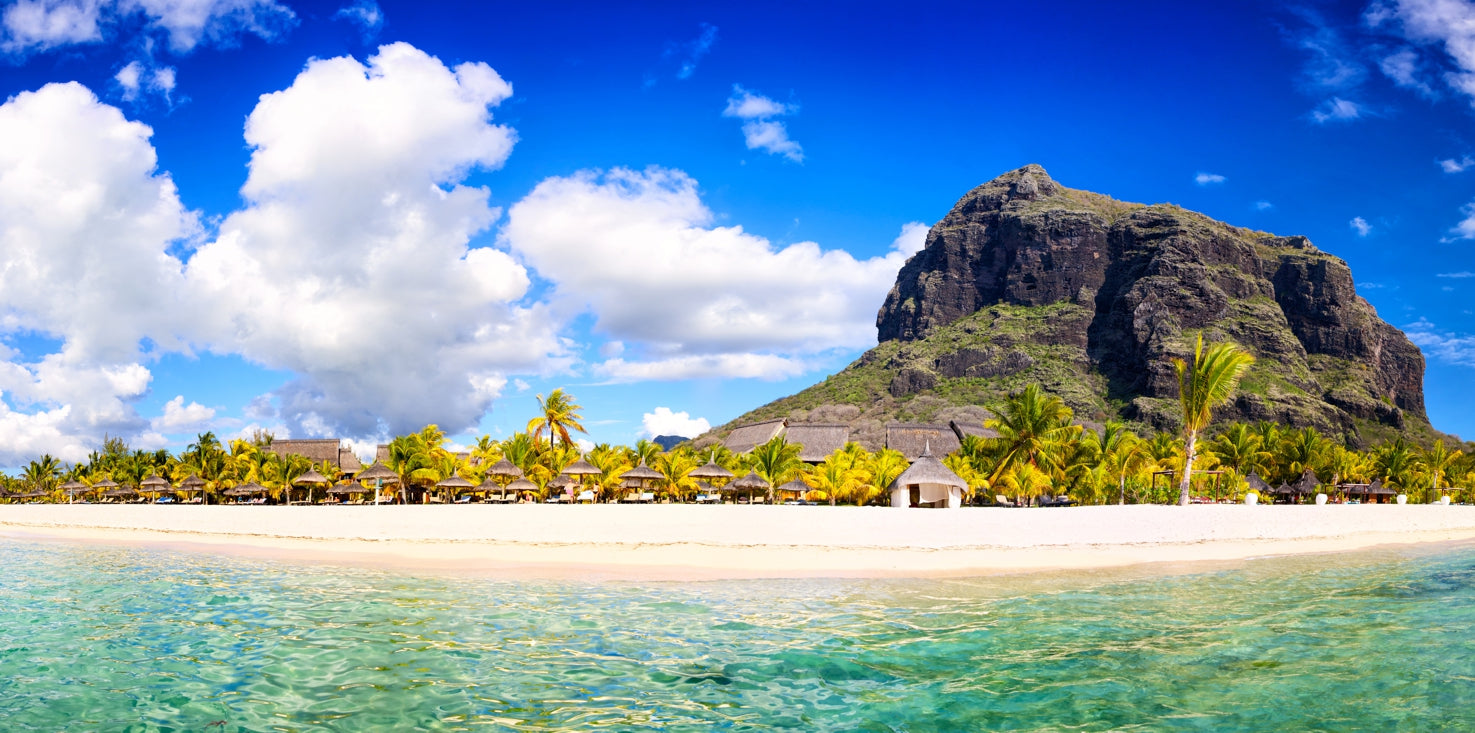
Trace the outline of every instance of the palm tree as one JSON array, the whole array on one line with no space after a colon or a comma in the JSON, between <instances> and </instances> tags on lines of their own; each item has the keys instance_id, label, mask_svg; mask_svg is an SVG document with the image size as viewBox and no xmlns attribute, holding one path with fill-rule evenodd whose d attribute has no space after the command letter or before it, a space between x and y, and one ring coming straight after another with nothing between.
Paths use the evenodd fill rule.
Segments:
<instances>
[{"instance_id":1,"label":"palm tree","mask_svg":"<svg viewBox=\"0 0 1475 733\"><path fill-rule=\"evenodd\" d=\"M808 477L815 488L824 493L832 507L839 501L853 501L857 498L864 500L870 475L863 467L864 455L853 451L848 452L842 447L829 455L818 465Z\"/></svg>"},{"instance_id":2,"label":"palm tree","mask_svg":"<svg viewBox=\"0 0 1475 733\"><path fill-rule=\"evenodd\" d=\"M1264 450L1260 435L1248 425L1241 423L1234 423L1210 442L1207 450L1218 457L1220 465L1232 469L1238 476L1245 476L1258 470L1263 471L1271 454Z\"/></svg>"},{"instance_id":3,"label":"palm tree","mask_svg":"<svg viewBox=\"0 0 1475 733\"><path fill-rule=\"evenodd\" d=\"M793 479L803 467L803 463L798 459L802 447L797 444L789 444L781 434L752 449L751 454L755 471L769 483L768 499L772 503L775 487Z\"/></svg>"},{"instance_id":4,"label":"palm tree","mask_svg":"<svg viewBox=\"0 0 1475 733\"><path fill-rule=\"evenodd\" d=\"M537 395L540 415L530 420L526 428L535 442L540 438L544 430L548 430L550 445L555 435L560 438L566 447L573 444L569 431L573 430L583 434L587 432L580 422L581 418L581 406L574 402L572 396L565 394L561 387L551 391L546 399L541 394Z\"/></svg>"},{"instance_id":5,"label":"palm tree","mask_svg":"<svg viewBox=\"0 0 1475 733\"><path fill-rule=\"evenodd\" d=\"M1019 463L1001 477L1001 485L1013 494L1016 503L1022 506L1025 500L1038 496L1051 487L1051 481L1049 476L1031 463Z\"/></svg>"},{"instance_id":6,"label":"palm tree","mask_svg":"<svg viewBox=\"0 0 1475 733\"><path fill-rule=\"evenodd\" d=\"M50 492L56 488L57 480L63 471L59 460L48 454L44 454L39 460L33 460L25 467L23 475L24 481L35 490Z\"/></svg>"},{"instance_id":7,"label":"palm tree","mask_svg":"<svg viewBox=\"0 0 1475 733\"><path fill-rule=\"evenodd\" d=\"M1125 504L1125 490L1127 474L1138 472L1148 459L1143 441L1122 423L1117 421L1107 421L1100 436L1095 439L1100 462L1117 481L1119 492L1119 504Z\"/></svg>"},{"instance_id":8,"label":"palm tree","mask_svg":"<svg viewBox=\"0 0 1475 733\"><path fill-rule=\"evenodd\" d=\"M1451 469L1454 465L1464 454L1458 450L1450 451L1443 440L1439 440L1429 448L1421 451L1418 459L1423 464L1425 472L1432 480L1432 489L1437 493L1443 483L1447 483Z\"/></svg>"},{"instance_id":9,"label":"palm tree","mask_svg":"<svg viewBox=\"0 0 1475 733\"><path fill-rule=\"evenodd\" d=\"M1418 461L1415 453L1406 441L1400 437L1379 449L1374 460L1374 468L1377 476L1389 485L1405 491L1413 485Z\"/></svg>"},{"instance_id":10,"label":"palm tree","mask_svg":"<svg viewBox=\"0 0 1475 733\"><path fill-rule=\"evenodd\" d=\"M1022 462L1039 467L1048 467L1051 463L1052 451L1078 432L1080 427L1068 424L1073 412L1058 397L1046 393L1036 384L1031 384L1019 393L1011 394L1004 404L996 411L997 417L986 422L987 426L998 431L999 435L995 440L1000 449L1000 459L991 480Z\"/></svg>"},{"instance_id":11,"label":"palm tree","mask_svg":"<svg viewBox=\"0 0 1475 733\"><path fill-rule=\"evenodd\" d=\"M1182 414L1185 462L1180 485L1179 505L1188 505L1193 463L1196 455L1198 435L1210 424L1213 409L1229 401L1243 376L1255 359L1232 342L1216 344L1205 349L1201 333L1196 342L1192 364L1176 357L1171 361L1179 383Z\"/></svg>"},{"instance_id":12,"label":"palm tree","mask_svg":"<svg viewBox=\"0 0 1475 733\"><path fill-rule=\"evenodd\" d=\"M870 455L863 467L870 476L865 497L857 499L857 504L867 503L884 492L909 466L907 459L900 451L893 449L883 449Z\"/></svg>"}]
</instances>

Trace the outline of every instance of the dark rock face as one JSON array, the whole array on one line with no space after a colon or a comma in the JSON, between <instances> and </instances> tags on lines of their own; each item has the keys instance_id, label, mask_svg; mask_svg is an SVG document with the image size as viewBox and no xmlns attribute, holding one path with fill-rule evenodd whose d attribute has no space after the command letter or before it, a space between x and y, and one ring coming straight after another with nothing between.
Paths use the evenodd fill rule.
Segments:
<instances>
[{"instance_id":1,"label":"dark rock face","mask_svg":"<svg viewBox=\"0 0 1475 733\"><path fill-rule=\"evenodd\" d=\"M1177 389L1169 358L1186 355L1199 332L1209 341L1234 340L1258 357L1239 398L1221 413L1228 419L1269 419L1343 434L1359 420L1374 421L1401 431L1410 416L1427 425L1422 388L1424 357L1402 332L1381 320L1371 305L1356 294L1348 266L1300 237L1278 237L1236 228L1171 205L1143 206L1061 186L1034 164L1004 175L969 192L929 233L925 248L904 265L877 318L879 341L924 342L940 329L993 305L1037 307L1067 302L1084 308L1089 316L1036 338L1084 346L1090 372L1104 377L1112 403L1126 406L1121 416L1165 429L1173 427ZM893 397L932 391L942 379L997 377L1028 370L1036 360L1024 351L994 345L959 349L935 358L930 364L906 364L897 372L889 388Z\"/></svg>"}]
</instances>

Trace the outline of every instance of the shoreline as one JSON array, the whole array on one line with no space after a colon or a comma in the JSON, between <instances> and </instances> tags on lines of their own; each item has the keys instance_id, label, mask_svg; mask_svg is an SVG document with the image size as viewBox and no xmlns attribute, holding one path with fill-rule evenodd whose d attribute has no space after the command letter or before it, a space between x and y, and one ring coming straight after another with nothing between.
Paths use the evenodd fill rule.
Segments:
<instances>
[{"instance_id":1,"label":"shoreline","mask_svg":"<svg viewBox=\"0 0 1475 733\"><path fill-rule=\"evenodd\" d=\"M556 506L206 507L139 505L27 505L0 507L0 538L134 546L309 564L474 574L500 577L632 580L698 580L796 578L904 578L959 577L1105 569L1145 565L1166 567L1237 563L1264 557L1349 552L1386 546L1475 541L1475 507L1427 505L1259 506L1222 505L1177 507L1147 505L1036 509L900 510L867 507L629 506Z\"/></svg>"}]
</instances>

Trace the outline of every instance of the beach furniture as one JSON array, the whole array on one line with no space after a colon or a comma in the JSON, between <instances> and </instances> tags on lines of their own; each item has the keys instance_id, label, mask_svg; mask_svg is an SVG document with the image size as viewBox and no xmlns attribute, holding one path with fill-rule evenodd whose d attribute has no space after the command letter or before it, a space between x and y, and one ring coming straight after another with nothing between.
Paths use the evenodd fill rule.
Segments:
<instances>
[{"instance_id":1,"label":"beach furniture","mask_svg":"<svg viewBox=\"0 0 1475 733\"><path fill-rule=\"evenodd\" d=\"M298 503L313 503L312 489L315 486L324 486L332 482L313 468L291 480L287 488L287 498L289 504ZM307 500L303 502L295 502L291 500L291 491L294 486L306 486Z\"/></svg>"},{"instance_id":2,"label":"beach furniture","mask_svg":"<svg viewBox=\"0 0 1475 733\"><path fill-rule=\"evenodd\" d=\"M654 503L655 499L655 496L653 492L642 492L639 496L640 503Z\"/></svg>"},{"instance_id":3,"label":"beach furniture","mask_svg":"<svg viewBox=\"0 0 1475 733\"><path fill-rule=\"evenodd\" d=\"M998 506L1011 507L1015 506L1015 503L1007 497L1001 494L995 496L995 505Z\"/></svg>"},{"instance_id":4,"label":"beach furniture","mask_svg":"<svg viewBox=\"0 0 1475 733\"><path fill-rule=\"evenodd\" d=\"M593 503L595 500L595 491L587 489L578 493L576 501L579 503Z\"/></svg>"},{"instance_id":5,"label":"beach furniture","mask_svg":"<svg viewBox=\"0 0 1475 733\"><path fill-rule=\"evenodd\" d=\"M444 503L448 499L454 500L456 495L463 490L472 489L476 486L468 480L462 477L457 473L453 473L452 476L437 483L435 487L447 493L445 497L437 496L433 498L440 500L434 503Z\"/></svg>"}]
</instances>

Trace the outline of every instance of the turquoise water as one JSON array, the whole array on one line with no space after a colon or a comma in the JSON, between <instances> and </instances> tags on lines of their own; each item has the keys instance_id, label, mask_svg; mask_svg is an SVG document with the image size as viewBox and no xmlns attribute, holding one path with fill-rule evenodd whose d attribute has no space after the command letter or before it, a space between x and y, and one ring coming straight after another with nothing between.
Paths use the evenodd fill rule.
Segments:
<instances>
[{"instance_id":1,"label":"turquoise water","mask_svg":"<svg viewBox=\"0 0 1475 733\"><path fill-rule=\"evenodd\" d=\"M958 580L896 581L825 580L688 583L592 583L414 576L149 550L0 540L0 727L8 731L102 730L145 731L792 729L810 731L1057 730L1475 730L1475 548L1263 560L1235 569L1164 577L1138 572Z\"/></svg>"}]
</instances>

